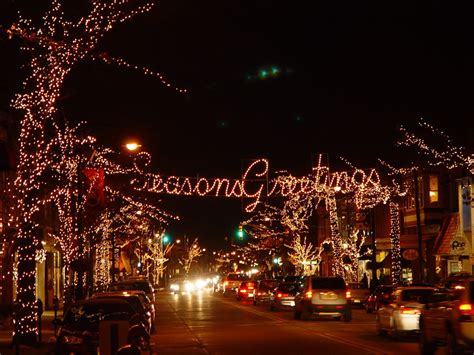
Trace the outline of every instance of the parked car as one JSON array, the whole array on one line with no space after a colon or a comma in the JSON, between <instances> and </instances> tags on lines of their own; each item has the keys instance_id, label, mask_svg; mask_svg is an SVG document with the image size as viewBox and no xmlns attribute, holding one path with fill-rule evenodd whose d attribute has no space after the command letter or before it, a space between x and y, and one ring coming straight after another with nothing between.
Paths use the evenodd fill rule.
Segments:
<instances>
[{"instance_id":1,"label":"parked car","mask_svg":"<svg viewBox=\"0 0 474 355\"><path fill-rule=\"evenodd\" d=\"M129 278L131 279L116 282L109 285L106 291L122 291L137 290L144 291L147 296L149 297L152 302L155 302L155 294L156 292L153 287L151 283L148 279L144 278Z\"/></svg>"},{"instance_id":2,"label":"parked car","mask_svg":"<svg viewBox=\"0 0 474 355\"><path fill-rule=\"evenodd\" d=\"M327 315L350 321L352 320L352 312L350 302L350 293L342 277L331 277L311 276L306 279L302 291L295 296L294 317L296 319L308 320L313 315L319 316L322 315Z\"/></svg>"},{"instance_id":3,"label":"parked car","mask_svg":"<svg viewBox=\"0 0 474 355\"><path fill-rule=\"evenodd\" d=\"M466 279L461 283L455 289L448 293L443 293L433 294L426 306L422 311L420 317L420 349L422 354L434 354L438 346L447 346L451 354L459 354L467 352L474 353L474 276Z\"/></svg>"},{"instance_id":4,"label":"parked car","mask_svg":"<svg viewBox=\"0 0 474 355\"><path fill-rule=\"evenodd\" d=\"M390 297L390 302L382 305L377 311L376 322L377 329L379 334L391 333L395 338L399 338L403 335L419 331L419 320L421 312L424 307L428 302L429 298L437 289L433 287L415 286L408 286L406 287L399 287L394 290Z\"/></svg>"},{"instance_id":5,"label":"parked car","mask_svg":"<svg viewBox=\"0 0 474 355\"><path fill-rule=\"evenodd\" d=\"M236 292L237 289L243 281L249 281L250 279L246 274L242 273L229 273L223 281L222 286L220 290L223 294L226 294L230 292Z\"/></svg>"},{"instance_id":6,"label":"parked car","mask_svg":"<svg viewBox=\"0 0 474 355\"><path fill-rule=\"evenodd\" d=\"M390 301L390 296L393 291L393 285L380 285L375 288L373 292L370 293L366 301L365 305L367 313L371 313L378 310L380 306L385 304Z\"/></svg>"},{"instance_id":7,"label":"parked car","mask_svg":"<svg viewBox=\"0 0 474 355\"><path fill-rule=\"evenodd\" d=\"M270 305L270 311L294 309L295 304L295 297L297 293L301 290L301 284L297 282L281 282L278 286L274 291L271 296Z\"/></svg>"},{"instance_id":8,"label":"parked car","mask_svg":"<svg viewBox=\"0 0 474 355\"><path fill-rule=\"evenodd\" d=\"M280 283L276 280L272 279L266 279L258 281L258 283L257 288L254 294L254 299L252 304L257 305L261 303L266 303L271 301L271 297L274 290L278 285Z\"/></svg>"},{"instance_id":9,"label":"parked car","mask_svg":"<svg viewBox=\"0 0 474 355\"><path fill-rule=\"evenodd\" d=\"M462 286L465 280L472 278L471 274L467 272L459 272L455 273L451 273L447 278L443 279L440 283L440 287L442 287L450 290L452 289L456 289L457 286Z\"/></svg>"},{"instance_id":10,"label":"parked car","mask_svg":"<svg viewBox=\"0 0 474 355\"><path fill-rule=\"evenodd\" d=\"M116 291L112 292L96 293L91 296L92 299L99 298L103 298L122 299L126 301L131 305L134 310L140 317L140 319L146 329L150 334L154 328L153 315L150 311L147 305L145 300L140 294L134 293L136 291ZM145 293L142 295L146 297Z\"/></svg>"},{"instance_id":11,"label":"parked car","mask_svg":"<svg viewBox=\"0 0 474 355\"><path fill-rule=\"evenodd\" d=\"M242 281L240 285L237 290L236 297L237 295L237 300L253 300L257 285L258 284L254 281Z\"/></svg>"},{"instance_id":12,"label":"parked car","mask_svg":"<svg viewBox=\"0 0 474 355\"><path fill-rule=\"evenodd\" d=\"M351 282L347 284L350 295L351 304L354 305L364 307L370 292L368 288L362 283L352 282Z\"/></svg>"},{"instance_id":13,"label":"parked car","mask_svg":"<svg viewBox=\"0 0 474 355\"><path fill-rule=\"evenodd\" d=\"M102 297L104 298L93 298L77 302L70 306L64 315L63 320L57 320L56 324L60 326L57 337L55 354L97 354L99 345L99 324L101 320L129 321L130 326L137 325L142 326L136 312L130 304L130 303L122 299Z\"/></svg>"}]
</instances>

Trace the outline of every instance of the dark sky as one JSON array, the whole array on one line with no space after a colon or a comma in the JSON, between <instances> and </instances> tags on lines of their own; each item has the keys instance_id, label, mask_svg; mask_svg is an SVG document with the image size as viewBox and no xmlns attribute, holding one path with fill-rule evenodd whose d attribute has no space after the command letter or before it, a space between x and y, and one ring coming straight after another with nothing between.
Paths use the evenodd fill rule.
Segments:
<instances>
[{"instance_id":1,"label":"dark sky","mask_svg":"<svg viewBox=\"0 0 474 355\"><path fill-rule=\"evenodd\" d=\"M128 136L137 136L152 155L156 169L166 175L239 177L243 159L269 157L272 170L287 169L298 174L309 173L314 154L328 153L331 161L337 162L340 155L363 167L373 165L378 157L397 162L400 151L395 145L400 124L413 127L421 116L453 136L459 144L469 145L473 138L474 26L470 2L353 0L292 2L275 0L160 0L152 11L116 28L101 43L100 50L161 72L175 85L190 90L184 95L166 88L157 80L126 69L87 62L78 66L65 83L60 108L71 121L87 120L92 132L106 145L118 147ZM224 236L232 234L242 217L240 200L164 197L164 207L182 217L182 223L171 227L173 234L199 237L203 244L222 243ZM6 110L12 94L17 91L23 74L19 68L22 58L15 49L16 44L2 36L0 42L0 107ZM1 23L8 28L16 8L31 11L31 1L3 0L0 6ZM259 70L273 65L282 69L278 77L264 80L253 79Z\"/></svg>"}]
</instances>

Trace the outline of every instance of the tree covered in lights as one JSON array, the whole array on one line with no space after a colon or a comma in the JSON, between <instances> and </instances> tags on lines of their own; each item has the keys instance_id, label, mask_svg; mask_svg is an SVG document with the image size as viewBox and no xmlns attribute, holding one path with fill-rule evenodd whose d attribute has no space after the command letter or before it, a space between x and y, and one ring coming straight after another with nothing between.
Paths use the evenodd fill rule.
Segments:
<instances>
[{"instance_id":1,"label":"tree covered in lights","mask_svg":"<svg viewBox=\"0 0 474 355\"><path fill-rule=\"evenodd\" d=\"M158 285L160 281L164 274L166 267L166 263L169 259L170 253L173 247L173 244L167 243L165 241L165 233L158 233L153 237L148 239L148 242L146 246L146 251L143 257L143 261L145 265L145 275L151 280L153 284Z\"/></svg>"},{"instance_id":2,"label":"tree covered in lights","mask_svg":"<svg viewBox=\"0 0 474 355\"><path fill-rule=\"evenodd\" d=\"M185 274L189 274L189 272L193 263L197 261L195 260L204 253L198 242L198 238L195 238L190 244L188 237L184 237L182 245L183 250L180 258L179 262L182 266L184 270Z\"/></svg>"},{"instance_id":3,"label":"tree covered in lights","mask_svg":"<svg viewBox=\"0 0 474 355\"><path fill-rule=\"evenodd\" d=\"M435 127L421 118L418 122L418 126L422 131L419 133L415 133L402 126L400 130L402 134L402 138L397 142L398 146L402 146L415 148L419 154L425 157L428 165L435 166L440 166L449 169L461 167L474 174L474 153L468 151L465 147L454 144L452 138L442 130Z\"/></svg>"},{"instance_id":4,"label":"tree covered in lights","mask_svg":"<svg viewBox=\"0 0 474 355\"><path fill-rule=\"evenodd\" d=\"M293 238L291 244L286 245L289 249L288 257L290 262L295 266L296 274L299 275L309 276L315 274L316 268L312 266L312 262L315 261L319 262L321 259L321 255L322 247L315 247L311 242L307 242L306 237L302 237L298 235Z\"/></svg>"},{"instance_id":5,"label":"tree covered in lights","mask_svg":"<svg viewBox=\"0 0 474 355\"><path fill-rule=\"evenodd\" d=\"M89 59L140 70L145 74L157 77L167 86L171 86L160 73L128 64L124 60L112 57L106 53L95 52L97 45L106 33L112 30L116 24L124 22L139 14L149 11L154 3L137 0L94 0L90 2L87 14L76 20L67 20L60 0L50 0L50 6L38 24L34 21L20 16L17 22L8 29L9 38L20 38L23 44L21 48L28 52L32 58L28 65L31 75L23 82L23 92L16 95L12 103L13 107L21 111L22 115L19 145L19 160L15 185L15 193L18 198L17 212L20 218L12 223L17 231L15 243L18 260L17 299L21 307L17 320L18 324L16 336L20 336L20 342L32 343L36 341L37 331L35 285L36 272L35 267L35 256L40 243L39 228L36 218L41 207L49 198L44 199L44 188L51 176L54 156L52 141L58 137L57 104L65 79L77 63L85 59ZM57 192L55 198L59 200L69 199L68 193ZM64 219L69 212L63 210ZM175 89L181 92L185 90Z\"/></svg>"}]
</instances>

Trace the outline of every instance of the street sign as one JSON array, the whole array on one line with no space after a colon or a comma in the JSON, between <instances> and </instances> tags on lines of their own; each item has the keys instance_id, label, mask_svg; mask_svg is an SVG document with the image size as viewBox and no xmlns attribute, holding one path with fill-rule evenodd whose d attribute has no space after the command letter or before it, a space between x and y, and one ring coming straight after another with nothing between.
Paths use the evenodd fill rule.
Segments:
<instances>
[{"instance_id":1,"label":"street sign","mask_svg":"<svg viewBox=\"0 0 474 355\"><path fill-rule=\"evenodd\" d=\"M415 249L407 249L402 252L402 257L407 260L412 261L418 259L419 255L418 251Z\"/></svg>"}]
</instances>

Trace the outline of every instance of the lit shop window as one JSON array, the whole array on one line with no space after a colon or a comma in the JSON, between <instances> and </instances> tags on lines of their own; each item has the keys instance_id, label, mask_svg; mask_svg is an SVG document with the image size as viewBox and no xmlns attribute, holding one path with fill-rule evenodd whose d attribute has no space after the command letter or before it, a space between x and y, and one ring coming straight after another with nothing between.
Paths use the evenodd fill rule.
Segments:
<instances>
[{"instance_id":1,"label":"lit shop window","mask_svg":"<svg viewBox=\"0 0 474 355\"><path fill-rule=\"evenodd\" d=\"M435 203L439 201L438 181L438 177L436 176L429 176L429 195L430 203Z\"/></svg>"}]
</instances>

